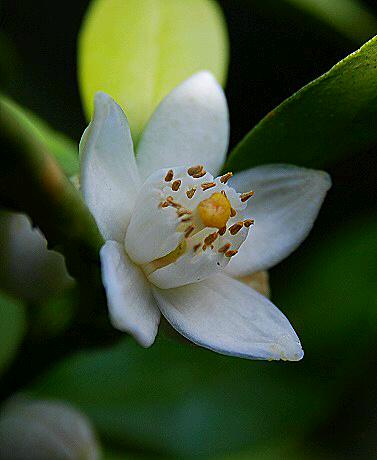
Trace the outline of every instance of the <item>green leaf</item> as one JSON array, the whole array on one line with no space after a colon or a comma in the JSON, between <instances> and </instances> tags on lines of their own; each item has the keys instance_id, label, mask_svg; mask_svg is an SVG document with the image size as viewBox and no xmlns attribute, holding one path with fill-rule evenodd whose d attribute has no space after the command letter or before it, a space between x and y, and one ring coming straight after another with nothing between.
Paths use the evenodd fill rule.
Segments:
<instances>
[{"instance_id":1,"label":"green leaf","mask_svg":"<svg viewBox=\"0 0 377 460\"><path fill-rule=\"evenodd\" d=\"M102 292L99 270L99 250L103 244L103 240L93 218L78 192L58 166L46 144L30 129L22 121L12 105L0 99L0 142L2 149L2 166L0 170L0 200L11 208L27 214L35 225L39 227L46 238L50 248L54 248L65 256L68 269L73 276L84 282L89 282L92 293L94 285Z\"/></svg>"},{"instance_id":2,"label":"green leaf","mask_svg":"<svg viewBox=\"0 0 377 460\"><path fill-rule=\"evenodd\" d=\"M78 151L77 144L64 135L52 129L36 115L23 108L8 98L0 95L0 101L13 115L24 129L46 146L46 147L55 158L67 176L72 176L78 173L79 168Z\"/></svg>"},{"instance_id":3,"label":"green leaf","mask_svg":"<svg viewBox=\"0 0 377 460\"><path fill-rule=\"evenodd\" d=\"M79 39L79 81L83 103L88 118L91 116L95 91L102 90L112 96L124 109L129 119L134 139L138 138L146 122L162 98L174 87L197 71L205 69L212 71L220 82L224 83L226 77L228 57L228 44L226 28L222 14L217 4L212 0L187 0L183 1L171 0L94 0L91 5L82 27Z\"/></svg>"},{"instance_id":4,"label":"green leaf","mask_svg":"<svg viewBox=\"0 0 377 460\"><path fill-rule=\"evenodd\" d=\"M366 216L361 218L355 218L351 224L341 226L337 231L321 233L321 241L309 248L302 258L296 261L290 271L285 267L285 276L276 282L273 290L283 305L294 310L289 316L295 318L295 326L302 340L307 360L317 366L317 372L326 371L328 365L335 368L332 372L332 380L338 373L344 376L344 365L352 368L356 360L362 360L368 350L374 342L377 332L377 297L375 284L377 277L377 216ZM289 287L286 285L289 278Z\"/></svg>"},{"instance_id":5,"label":"green leaf","mask_svg":"<svg viewBox=\"0 0 377 460\"><path fill-rule=\"evenodd\" d=\"M236 147L229 158L226 169L241 170L263 163L278 162L287 162L312 167L324 167L334 162L344 155L377 143L377 132L375 128L377 117L377 36L354 53L345 58L324 75L307 85L269 113Z\"/></svg>"},{"instance_id":6,"label":"green leaf","mask_svg":"<svg viewBox=\"0 0 377 460\"><path fill-rule=\"evenodd\" d=\"M8 297L1 293L0 294L0 376L10 363L17 352L17 349L23 339L26 328L26 318L24 306L22 303Z\"/></svg>"},{"instance_id":7,"label":"green leaf","mask_svg":"<svg viewBox=\"0 0 377 460\"><path fill-rule=\"evenodd\" d=\"M66 399L77 405L91 418L105 443L171 454L175 458L187 455L199 455L206 456L243 449L246 443L253 445L283 438L293 433L301 433L313 426L324 412L328 402L323 392L323 384L312 386L312 376L297 375L294 370L296 365L281 363L252 362L223 356L185 344L174 343L159 339L151 349L145 350L131 341L124 341L112 349L78 354L57 365L33 387L33 394L37 397L54 397Z\"/></svg>"},{"instance_id":8,"label":"green leaf","mask_svg":"<svg viewBox=\"0 0 377 460\"><path fill-rule=\"evenodd\" d=\"M354 41L359 42L365 41L377 33L377 20L373 15L366 7L363 3L357 0L282 0L292 5L317 18L335 29L340 33Z\"/></svg>"}]
</instances>

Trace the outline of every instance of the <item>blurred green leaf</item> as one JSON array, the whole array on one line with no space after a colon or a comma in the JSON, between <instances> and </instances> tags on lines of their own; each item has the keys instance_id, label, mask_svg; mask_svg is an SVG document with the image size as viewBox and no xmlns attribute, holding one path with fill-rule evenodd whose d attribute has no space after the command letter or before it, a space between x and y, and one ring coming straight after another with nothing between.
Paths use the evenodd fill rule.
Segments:
<instances>
[{"instance_id":1,"label":"blurred green leaf","mask_svg":"<svg viewBox=\"0 0 377 460\"><path fill-rule=\"evenodd\" d=\"M52 129L44 122L34 114L20 106L8 98L0 95L0 101L13 115L24 129L46 146L46 147L55 158L67 176L72 176L78 173L79 168L78 153L78 148L75 142L74 142L64 135Z\"/></svg>"},{"instance_id":2,"label":"blurred green leaf","mask_svg":"<svg viewBox=\"0 0 377 460\"><path fill-rule=\"evenodd\" d=\"M354 41L359 42L365 41L377 33L377 19L361 1L355 0L282 0L310 14L337 30L342 34Z\"/></svg>"},{"instance_id":3,"label":"blurred green leaf","mask_svg":"<svg viewBox=\"0 0 377 460\"><path fill-rule=\"evenodd\" d=\"M0 375L2 374L15 355L18 347L23 339L26 328L26 318L24 306L22 303L8 297L1 293L0 294Z\"/></svg>"},{"instance_id":4,"label":"blurred green leaf","mask_svg":"<svg viewBox=\"0 0 377 460\"><path fill-rule=\"evenodd\" d=\"M66 399L78 405L91 418L104 441L119 446L141 449L173 455L174 458L193 455L207 456L241 449L246 445L256 445L285 437L293 433L303 433L313 427L325 410L327 402L321 385L311 386L311 376L294 374L294 367L300 365L254 362L226 357L185 344L173 343L160 338L150 350L144 350L133 342L124 341L112 349L78 354L57 365L33 387L34 396Z\"/></svg>"},{"instance_id":5,"label":"blurred green leaf","mask_svg":"<svg viewBox=\"0 0 377 460\"><path fill-rule=\"evenodd\" d=\"M376 289L377 269L377 219L374 215L361 218L356 218L350 224L342 226L336 231L322 233L321 241L309 248L306 254L288 272L286 277L292 279L287 287L286 279L274 287L274 291L284 306L295 309L293 314L296 318L295 325L300 334L307 359L318 367L318 372L327 370L329 365L333 367L332 376L336 384L335 376L337 372L344 376L344 366L354 366L355 360L361 360L374 341L377 333L377 293ZM301 267L298 271L297 264Z\"/></svg>"},{"instance_id":6,"label":"blurred green leaf","mask_svg":"<svg viewBox=\"0 0 377 460\"><path fill-rule=\"evenodd\" d=\"M27 214L31 219L34 225L38 226L47 240L50 247L64 254L70 274L85 284L89 282L91 291L101 297L102 289L99 271L99 250L104 242L94 220L82 199L81 195L65 176L54 159L51 151L38 135L23 122L14 106L3 99L0 99L0 142L2 146L2 163L0 171L0 201L11 208Z\"/></svg>"},{"instance_id":7,"label":"blurred green leaf","mask_svg":"<svg viewBox=\"0 0 377 460\"><path fill-rule=\"evenodd\" d=\"M375 127L377 116L377 36L361 48L347 57L318 79L307 85L269 113L236 147L229 158L226 169L241 170L259 164L273 162L286 162L313 167L323 167L334 162L343 155L353 152L377 142L377 131Z\"/></svg>"},{"instance_id":8,"label":"blurred green leaf","mask_svg":"<svg viewBox=\"0 0 377 460\"><path fill-rule=\"evenodd\" d=\"M94 0L91 5L83 24L79 39L79 81L83 102L88 119L92 112L93 98L96 91L101 90L111 95L125 110L129 119L135 142L139 136L146 122L160 101L172 88L197 71L205 69L212 71L220 82L224 83L227 71L228 53L228 43L226 27L222 14L217 4L212 0L187 0L183 1L169 0Z\"/></svg>"}]
</instances>

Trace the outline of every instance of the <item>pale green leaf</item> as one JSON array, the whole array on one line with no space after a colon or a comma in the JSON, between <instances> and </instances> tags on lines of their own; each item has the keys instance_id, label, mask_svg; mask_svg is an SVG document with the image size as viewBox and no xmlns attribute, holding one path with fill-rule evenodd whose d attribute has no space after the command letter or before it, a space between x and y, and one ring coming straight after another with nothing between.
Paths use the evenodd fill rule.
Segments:
<instances>
[{"instance_id":1,"label":"pale green leaf","mask_svg":"<svg viewBox=\"0 0 377 460\"><path fill-rule=\"evenodd\" d=\"M227 169L241 170L261 163L282 162L314 167L324 167L334 162L344 155L358 151L377 142L377 36L358 50L347 57L336 65L328 72L306 86L269 113L241 142L233 151L227 163Z\"/></svg>"},{"instance_id":2,"label":"pale green leaf","mask_svg":"<svg viewBox=\"0 0 377 460\"><path fill-rule=\"evenodd\" d=\"M95 91L101 90L111 95L124 109L129 119L134 139L138 138L146 122L162 98L176 85L199 70L210 70L222 84L226 78L228 55L228 45L226 28L221 11L214 0L96 0L92 2L84 21L79 38L79 81L83 103L88 119L91 115Z\"/></svg>"}]
</instances>

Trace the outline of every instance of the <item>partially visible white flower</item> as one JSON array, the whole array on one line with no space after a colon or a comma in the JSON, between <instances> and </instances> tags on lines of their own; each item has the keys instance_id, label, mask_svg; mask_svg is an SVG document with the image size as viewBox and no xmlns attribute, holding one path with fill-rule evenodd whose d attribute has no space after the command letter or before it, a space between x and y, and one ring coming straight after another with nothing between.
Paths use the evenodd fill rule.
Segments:
<instances>
[{"instance_id":1,"label":"partially visible white flower","mask_svg":"<svg viewBox=\"0 0 377 460\"><path fill-rule=\"evenodd\" d=\"M127 119L118 105L105 93L96 93L94 117L81 140L81 188L85 200L106 242L101 251L102 273L112 323L118 329L129 332L144 346L151 346L156 336L161 312L177 331L197 344L221 353L253 359L271 359L300 360L303 353L298 337L285 316L266 298L247 285L233 278L268 269L290 254L310 231L330 184L330 178L326 173L287 165L260 166L235 175L227 174L216 178L224 162L228 145L229 127L227 104L222 89L209 72L200 72L179 85L164 99L151 118L142 136L135 156Z\"/></svg>"},{"instance_id":2,"label":"partially visible white flower","mask_svg":"<svg viewBox=\"0 0 377 460\"><path fill-rule=\"evenodd\" d=\"M61 291L72 284L73 280L67 273L63 256L57 252L47 249L47 242L40 230L32 227L30 220L26 215L7 211L0 211L0 289L16 297L31 301L43 300Z\"/></svg>"},{"instance_id":3,"label":"partially visible white flower","mask_svg":"<svg viewBox=\"0 0 377 460\"><path fill-rule=\"evenodd\" d=\"M90 421L81 413L68 404L54 401L40 400L20 400L16 399L6 403L0 414L0 460L96 460L100 458L100 451Z\"/></svg>"}]
</instances>

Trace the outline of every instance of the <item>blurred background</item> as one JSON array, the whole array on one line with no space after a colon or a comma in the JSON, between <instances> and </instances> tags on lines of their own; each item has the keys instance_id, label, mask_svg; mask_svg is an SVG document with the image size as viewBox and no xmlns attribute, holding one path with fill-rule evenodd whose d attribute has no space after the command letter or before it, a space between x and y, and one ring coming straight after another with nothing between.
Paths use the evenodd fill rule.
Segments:
<instances>
[{"instance_id":1,"label":"blurred background","mask_svg":"<svg viewBox=\"0 0 377 460\"><path fill-rule=\"evenodd\" d=\"M281 459L377 459L377 280L376 145L347 152L333 163L324 156L318 163L332 175L333 185L310 236L296 252L270 272L272 299L287 315L300 337L306 354L301 363L255 362L221 356L162 335L150 350L140 349L129 337L111 345L86 348L86 339L75 338L76 349L27 383L28 392L38 397L50 397L68 401L84 412L92 421L103 446L105 459L130 458ZM326 71L377 33L377 3L371 0L355 3L359 8L348 8L351 2L334 0L317 1L323 10L310 7L313 2L294 0L221 0L221 5L228 28L230 43L230 66L226 88L231 117L231 147L235 146L258 121L283 100ZM0 90L50 123L52 127L78 142L87 122L84 116L77 81L77 36L89 1L56 2L37 0L1 0L0 5ZM53 307L69 318L69 300L59 298ZM6 371L12 368L12 378L17 375L10 362L3 371L5 387L11 387ZM36 316L27 313L26 330L37 329L28 323ZM371 127L377 127L376 119L371 119Z\"/></svg>"}]
</instances>

